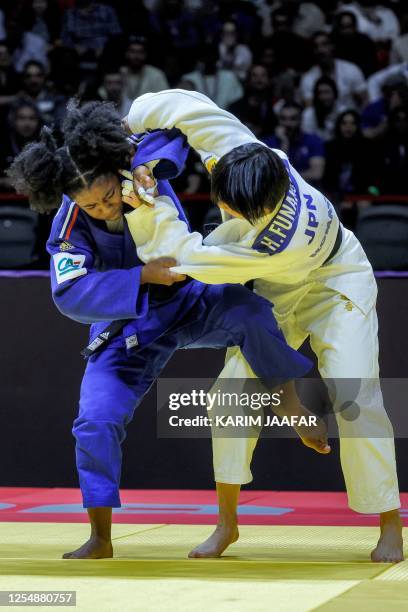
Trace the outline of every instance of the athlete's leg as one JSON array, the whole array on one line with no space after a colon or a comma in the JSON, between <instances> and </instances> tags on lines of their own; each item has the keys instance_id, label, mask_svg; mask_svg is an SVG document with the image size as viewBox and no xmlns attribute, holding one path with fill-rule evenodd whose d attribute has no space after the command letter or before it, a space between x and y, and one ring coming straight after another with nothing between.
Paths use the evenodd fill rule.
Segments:
<instances>
[{"instance_id":1,"label":"athlete's leg","mask_svg":"<svg viewBox=\"0 0 408 612\"><path fill-rule=\"evenodd\" d=\"M372 555L373 561L399 561L403 559L401 522L398 509L400 505L392 425L384 408L379 378L378 357L378 326L375 308L365 314L344 296L322 286L316 286L303 301L297 315L299 323L310 335L311 346L317 356L321 375L325 379L356 379L357 386L356 397L350 398L350 385L337 381L333 404L339 429L341 462L350 506L353 510L363 513L381 513L381 537ZM354 400L355 407L342 412L341 408L350 399ZM350 414L350 410L358 410L355 418Z\"/></svg>"},{"instance_id":2,"label":"athlete's leg","mask_svg":"<svg viewBox=\"0 0 408 612\"><path fill-rule=\"evenodd\" d=\"M87 508L88 518L91 528L91 533L89 539L77 549L63 554L63 559L90 559L111 558L113 555L113 549L111 536L112 518L112 507L96 507L94 508Z\"/></svg>"},{"instance_id":3,"label":"athlete's leg","mask_svg":"<svg viewBox=\"0 0 408 612\"><path fill-rule=\"evenodd\" d=\"M84 544L74 551L64 554L64 558L100 558L113 556L111 537L112 507L120 507L119 487L122 457L121 445L125 437L125 428L132 418L136 407L176 348L176 343L173 337L163 337L155 344L128 357L124 348L109 348L89 359L82 384L79 414L74 423L73 432L76 439L76 459L84 505L87 509L91 527L91 536Z\"/></svg>"},{"instance_id":4,"label":"athlete's leg","mask_svg":"<svg viewBox=\"0 0 408 612\"><path fill-rule=\"evenodd\" d=\"M238 346L247 362L257 376L267 388L271 389L283 383L305 375L311 368L311 362L288 345L276 322L270 302L240 285L225 285L221 286L209 286L205 294L207 318L205 324L200 328L200 332L207 342L222 346ZM193 341L195 346L199 346L199 337Z\"/></svg>"},{"instance_id":5,"label":"athlete's leg","mask_svg":"<svg viewBox=\"0 0 408 612\"><path fill-rule=\"evenodd\" d=\"M217 482L216 484L219 510L219 517L217 525L214 531L209 538L191 551L188 556L191 558L210 558L219 557L229 545L237 541L239 537L237 515L237 511L240 489L240 485Z\"/></svg>"},{"instance_id":6,"label":"athlete's leg","mask_svg":"<svg viewBox=\"0 0 408 612\"><path fill-rule=\"evenodd\" d=\"M237 539L238 535L237 514L236 512L241 484L245 484L253 480L250 468L252 456L258 440L259 430L253 428L247 436L237 437L222 437L219 432L213 427L213 465L219 503L219 515L217 527L212 535L204 542L191 551L190 556L195 557L219 557L227 547ZM239 348L230 348L227 352L226 364L220 375L217 386L222 386L223 379L234 379L234 391L240 391L239 384L245 384L245 379L258 378L243 356ZM294 318L291 322L292 341L294 340L297 346L301 345L306 336L301 330L297 330ZM258 345L257 355L258 359L263 359L262 348ZM246 356L251 359L251 353L246 350ZM215 406L215 417L217 412L220 407ZM269 302L266 306L271 309Z\"/></svg>"},{"instance_id":7,"label":"athlete's leg","mask_svg":"<svg viewBox=\"0 0 408 612\"><path fill-rule=\"evenodd\" d=\"M205 299L197 308L201 314L196 321L194 308L182 323L180 331L174 330L146 348L128 356L124 348L108 348L89 360L81 389L80 410L74 425L73 432L77 442L76 447L77 464L84 505L88 508L92 530L90 539L78 549L64 556L68 558L99 558L113 555L110 536L111 508L120 506L119 487L121 468L121 445L125 436L125 428L131 419L136 406L176 348L198 340L205 346L229 346L240 344L248 354L254 354L256 362L256 340L261 323L269 339L266 366L259 360L258 367L267 378L279 381L282 377L289 378L308 370L309 364L286 345L277 328L270 308L266 310L267 302L255 296L245 288L237 287L208 288ZM277 368L271 368L275 362Z\"/></svg>"},{"instance_id":8,"label":"athlete's leg","mask_svg":"<svg viewBox=\"0 0 408 612\"><path fill-rule=\"evenodd\" d=\"M219 345L220 333L223 346L238 346L249 365L264 386L258 385L258 391L280 392L280 403L270 408L280 417L291 417L295 423L294 428L306 445L322 453L330 452L327 442L327 432L325 424L302 405L296 392L293 380L306 374L311 369L311 362L288 345L276 322L271 305L268 301L238 285L208 287L205 298L207 305L207 320L204 324L198 323L201 337L193 343L196 347L201 339L201 347L206 341L210 345ZM236 391L235 382L230 392ZM307 425L314 420L315 424Z\"/></svg>"}]
</instances>

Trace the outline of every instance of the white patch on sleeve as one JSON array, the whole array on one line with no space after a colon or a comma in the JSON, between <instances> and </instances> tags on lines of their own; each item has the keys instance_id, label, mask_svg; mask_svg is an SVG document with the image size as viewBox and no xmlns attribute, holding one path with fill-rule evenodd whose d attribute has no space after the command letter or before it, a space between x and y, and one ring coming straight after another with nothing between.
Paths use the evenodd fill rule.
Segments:
<instances>
[{"instance_id":1,"label":"white patch on sleeve","mask_svg":"<svg viewBox=\"0 0 408 612\"><path fill-rule=\"evenodd\" d=\"M62 252L53 255L53 259L57 281L59 285L64 282L86 274L88 270L84 267L85 259L85 255L81 254L74 254Z\"/></svg>"}]
</instances>

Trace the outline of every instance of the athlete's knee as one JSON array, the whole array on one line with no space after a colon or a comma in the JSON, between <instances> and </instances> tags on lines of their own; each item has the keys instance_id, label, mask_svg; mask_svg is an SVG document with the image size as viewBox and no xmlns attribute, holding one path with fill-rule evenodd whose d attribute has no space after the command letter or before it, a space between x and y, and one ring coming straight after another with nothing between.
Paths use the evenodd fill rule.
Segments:
<instances>
[{"instance_id":1,"label":"athlete's knee","mask_svg":"<svg viewBox=\"0 0 408 612\"><path fill-rule=\"evenodd\" d=\"M98 392L91 397L87 396L81 396L79 408L79 413L75 423L86 422L98 422L115 423L119 426L125 426L130 422L132 418L141 396L133 394L128 390L124 393L119 393L115 396L107 387L105 394Z\"/></svg>"},{"instance_id":2,"label":"athlete's knee","mask_svg":"<svg viewBox=\"0 0 408 612\"><path fill-rule=\"evenodd\" d=\"M124 423L113 420L85 419L78 417L74 422L72 432L77 442L81 446L90 446L94 448L101 448L105 447L107 449L113 445L121 444L126 436Z\"/></svg>"}]
</instances>

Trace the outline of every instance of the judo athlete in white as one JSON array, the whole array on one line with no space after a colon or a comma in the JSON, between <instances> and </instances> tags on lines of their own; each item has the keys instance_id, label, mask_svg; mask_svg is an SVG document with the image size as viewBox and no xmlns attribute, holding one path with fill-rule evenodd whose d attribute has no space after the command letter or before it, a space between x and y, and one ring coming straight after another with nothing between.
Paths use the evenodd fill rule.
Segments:
<instances>
[{"instance_id":1,"label":"judo athlete in white","mask_svg":"<svg viewBox=\"0 0 408 612\"><path fill-rule=\"evenodd\" d=\"M154 129L178 128L201 157L211 175L213 199L217 204L235 218L227 220L203 240L199 233L190 233L167 197L156 197L154 207L140 206L128 216L128 224L138 248L138 256L146 262L161 256L173 256L180 264L172 270L210 284L227 283L244 283L255 278L254 290L271 301L276 318L290 345L297 349L308 336L323 379L360 378L361 383L356 402L361 410L358 418L350 421L337 411L341 461L350 507L360 513L379 513L381 531L378 543L371 555L373 561L397 562L403 559L400 507L392 426L384 409L379 379L376 303L377 289L372 269L361 246L353 234L341 225L332 205L319 191L307 184L291 165L283 151L269 149L232 115L218 107L204 95L184 90L168 90L154 94L147 94L135 100L125 121L132 132L139 133ZM219 524L211 537L189 554L195 557L218 557L238 536L236 512L240 485L251 481L250 463L257 440L213 436L214 469L220 508ZM241 168L246 173L247 191L266 188L258 172L270 164L277 176L284 167L289 182L277 201L273 201L274 185L271 185L271 199L248 218L243 216L243 190L239 194L236 179ZM227 354L225 367L221 375L225 378L249 378L255 376L237 349L230 349ZM332 399L335 413L349 398L340 392Z\"/></svg>"}]
</instances>

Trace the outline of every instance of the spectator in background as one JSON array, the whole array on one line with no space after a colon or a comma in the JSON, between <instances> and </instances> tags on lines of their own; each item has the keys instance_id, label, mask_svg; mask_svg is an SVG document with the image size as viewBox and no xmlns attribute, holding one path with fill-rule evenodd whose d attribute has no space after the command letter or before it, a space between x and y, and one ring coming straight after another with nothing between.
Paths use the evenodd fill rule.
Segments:
<instances>
[{"instance_id":1,"label":"spectator in background","mask_svg":"<svg viewBox=\"0 0 408 612\"><path fill-rule=\"evenodd\" d=\"M0 40L5 40L7 36L5 28L5 21L4 14L3 10L0 9Z\"/></svg>"},{"instance_id":2,"label":"spectator in background","mask_svg":"<svg viewBox=\"0 0 408 612\"><path fill-rule=\"evenodd\" d=\"M160 0L157 7L152 16L154 23L155 34L160 42L160 49L162 54L171 55L173 60L177 62L179 67L179 76L193 65L195 56L195 51L199 45L200 39L195 20L193 16L185 7L183 0Z\"/></svg>"},{"instance_id":3,"label":"spectator in background","mask_svg":"<svg viewBox=\"0 0 408 612\"><path fill-rule=\"evenodd\" d=\"M195 48L198 45L199 37L193 16L186 8L184 0L161 0L157 9L157 17L159 22L162 35L178 48L189 49Z\"/></svg>"},{"instance_id":4,"label":"spectator in background","mask_svg":"<svg viewBox=\"0 0 408 612\"><path fill-rule=\"evenodd\" d=\"M147 55L146 40L142 37L131 36L129 39L125 53L125 64L122 69L122 73L124 81L124 96L132 101L137 97L145 93L152 92L152 93L160 91L169 87L167 79L163 71L156 67L146 63Z\"/></svg>"},{"instance_id":5,"label":"spectator in background","mask_svg":"<svg viewBox=\"0 0 408 612\"><path fill-rule=\"evenodd\" d=\"M115 106L121 117L127 116L134 99L128 98L125 93L123 74L121 72L119 68L112 67L105 70L105 71L102 77L102 81L97 91L97 96L102 101L112 102Z\"/></svg>"},{"instance_id":6,"label":"spectator in background","mask_svg":"<svg viewBox=\"0 0 408 612\"><path fill-rule=\"evenodd\" d=\"M302 107L298 92L296 75L294 75L292 71L287 71L272 79L272 85L274 102L273 107L275 115L279 115L283 107L294 102L295 103Z\"/></svg>"},{"instance_id":7,"label":"spectator in background","mask_svg":"<svg viewBox=\"0 0 408 612\"><path fill-rule=\"evenodd\" d=\"M181 89L183 89L189 91L194 91L195 87L193 82L187 79L182 77L176 84L176 88Z\"/></svg>"},{"instance_id":8,"label":"spectator in background","mask_svg":"<svg viewBox=\"0 0 408 612\"><path fill-rule=\"evenodd\" d=\"M322 140L326 141L331 140L334 136L337 117L339 113L345 109L338 101L338 93L336 83L330 78L324 76L317 80L314 88L313 105L304 110L302 116L302 130L307 133L317 134Z\"/></svg>"},{"instance_id":9,"label":"spectator in background","mask_svg":"<svg viewBox=\"0 0 408 612\"><path fill-rule=\"evenodd\" d=\"M274 135L263 139L265 143L270 147L283 150L288 156L291 163L302 176L305 180L314 184L319 184L323 176L325 165L325 153L323 141L316 134L308 134L301 131L301 116L302 110L299 105L293 103L287 104L281 109Z\"/></svg>"},{"instance_id":10,"label":"spectator in background","mask_svg":"<svg viewBox=\"0 0 408 612\"><path fill-rule=\"evenodd\" d=\"M275 32L272 17L274 10L283 8L290 11L293 23L292 28L292 32L308 40L317 31L324 29L326 22L325 16L323 12L316 3L310 2L302 2L298 0L260 0L257 2L258 8L258 13L262 19L262 32L263 36L269 36Z\"/></svg>"},{"instance_id":11,"label":"spectator in background","mask_svg":"<svg viewBox=\"0 0 408 612\"><path fill-rule=\"evenodd\" d=\"M408 63L401 63L392 65L371 75L367 82L368 90L368 94L370 102L378 100L382 95L384 85L392 79L395 79L408 84Z\"/></svg>"},{"instance_id":12,"label":"spectator in background","mask_svg":"<svg viewBox=\"0 0 408 612\"><path fill-rule=\"evenodd\" d=\"M298 72L303 72L310 67L312 60L309 41L307 41L299 35L292 31L293 25L293 17L289 8L282 8L275 10L272 14L273 34L268 41L269 45L273 48L276 62L280 71L283 71L289 68L296 70Z\"/></svg>"},{"instance_id":13,"label":"spectator in background","mask_svg":"<svg viewBox=\"0 0 408 612\"><path fill-rule=\"evenodd\" d=\"M40 130L42 125L42 120L37 108L33 103L27 100L20 99L12 104L8 117L8 128L6 137L2 142L0 149L0 189L10 192L12 188L9 178L4 174L15 157L19 154L26 144L39 139Z\"/></svg>"},{"instance_id":14,"label":"spectator in background","mask_svg":"<svg viewBox=\"0 0 408 612\"><path fill-rule=\"evenodd\" d=\"M198 155L193 149L189 149L183 172L179 176L172 180L172 188L179 194L183 193L183 208L188 218L190 226L192 231L196 231L203 232L203 226L205 222L205 216L210 208L219 208L210 206L211 202L209 193L210 189L209 176ZM199 201L194 200L194 196L190 201L189 196L200 192ZM204 194L208 194L206 198Z\"/></svg>"},{"instance_id":15,"label":"spectator in background","mask_svg":"<svg viewBox=\"0 0 408 612\"><path fill-rule=\"evenodd\" d=\"M133 35L142 36L149 38L154 35L154 19L152 16L151 10L148 10L144 3L139 0L130 3L129 0L115 0L114 5L117 12L120 23L125 40Z\"/></svg>"},{"instance_id":16,"label":"spectator in background","mask_svg":"<svg viewBox=\"0 0 408 612\"><path fill-rule=\"evenodd\" d=\"M241 83L232 71L217 68L218 52L217 48L212 45L206 45L200 50L198 64L196 70L184 75L181 79L189 81L194 85L194 89L206 95L222 108L227 108L232 104L243 96L243 89Z\"/></svg>"},{"instance_id":17,"label":"spectator in background","mask_svg":"<svg viewBox=\"0 0 408 612\"><path fill-rule=\"evenodd\" d=\"M184 4L186 9L187 10L192 12L193 13L201 11L204 5L205 1L206 0L185 0Z\"/></svg>"},{"instance_id":18,"label":"spectator in background","mask_svg":"<svg viewBox=\"0 0 408 612\"><path fill-rule=\"evenodd\" d=\"M388 121L388 128L381 142L381 154L382 166L379 174L380 178L380 187L383 193L388 194L407 194L408 160L408 107L399 106L391 110Z\"/></svg>"},{"instance_id":19,"label":"spectator in background","mask_svg":"<svg viewBox=\"0 0 408 612\"><path fill-rule=\"evenodd\" d=\"M63 45L76 50L80 60L80 67L85 71L94 71L97 65L97 60L101 54L106 44L110 38L121 34L121 30L115 9L111 5L97 3L93 0L77 0L75 8L69 9L64 13L61 37Z\"/></svg>"},{"instance_id":20,"label":"spectator in background","mask_svg":"<svg viewBox=\"0 0 408 612\"><path fill-rule=\"evenodd\" d=\"M208 193L210 187L209 180L209 176L198 155L193 149L190 149L186 160L183 172L172 181L172 186L176 191L187 195L191 195L200 192L204 192ZM195 204L196 212L200 214L203 217L205 213L198 210L201 206L201 204ZM208 202L211 200L208 196ZM194 218L198 218L196 214ZM199 229L197 225L195 229Z\"/></svg>"},{"instance_id":21,"label":"spectator in background","mask_svg":"<svg viewBox=\"0 0 408 612\"><path fill-rule=\"evenodd\" d=\"M335 136L333 140L326 144L326 165L323 183L324 187L330 195L334 202L338 202L341 209L349 221L348 225L353 226L356 216L357 210L367 204L364 200L355 207L344 199L347 194L367 194L378 179L377 161L378 157L372 143L363 136L360 127L360 116L355 110L347 110L339 115L336 125Z\"/></svg>"},{"instance_id":22,"label":"spectator in background","mask_svg":"<svg viewBox=\"0 0 408 612\"><path fill-rule=\"evenodd\" d=\"M267 70L270 79L272 95L274 102L274 111L277 115L285 103L294 101L299 102L299 98L297 94L298 74L293 68L285 68L281 61L277 61L277 54L272 37L263 41L257 60L257 64L263 65Z\"/></svg>"},{"instance_id":23,"label":"spectator in background","mask_svg":"<svg viewBox=\"0 0 408 612\"><path fill-rule=\"evenodd\" d=\"M366 77L373 73L377 68L376 46L372 40L366 35L357 31L357 18L353 12L346 11L336 14L332 33L336 57L353 63L360 67Z\"/></svg>"},{"instance_id":24,"label":"spectator in background","mask_svg":"<svg viewBox=\"0 0 408 612\"><path fill-rule=\"evenodd\" d=\"M275 49L273 44L271 38L267 38L262 41L261 47L259 50L258 56L256 59L257 63L265 66L267 70L270 77L276 76L280 72L281 68L277 62Z\"/></svg>"},{"instance_id":25,"label":"spectator in background","mask_svg":"<svg viewBox=\"0 0 408 612\"><path fill-rule=\"evenodd\" d=\"M219 39L221 33L223 22L220 15L220 3L216 0L206 0L197 17L197 21L199 22L200 38L202 43L208 43L213 41Z\"/></svg>"},{"instance_id":26,"label":"spectator in background","mask_svg":"<svg viewBox=\"0 0 408 612\"><path fill-rule=\"evenodd\" d=\"M58 93L67 97L71 97L78 92L80 83L79 64L79 59L76 50L61 46L57 46L49 53L50 65L50 79Z\"/></svg>"},{"instance_id":27,"label":"spectator in background","mask_svg":"<svg viewBox=\"0 0 408 612\"><path fill-rule=\"evenodd\" d=\"M342 12L345 10L354 14L357 20L358 31L368 36L375 41L385 41L392 40L399 35L399 22L394 12L389 8L384 6L380 3L373 0L359 0L359 2L340 2L339 11Z\"/></svg>"},{"instance_id":28,"label":"spectator in background","mask_svg":"<svg viewBox=\"0 0 408 612\"><path fill-rule=\"evenodd\" d=\"M61 26L60 11L55 1L51 0L31 0L31 7L29 11L27 11L27 21L29 24L29 31L41 37L47 45L54 45L60 36L61 30Z\"/></svg>"},{"instance_id":29,"label":"spectator in background","mask_svg":"<svg viewBox=\"0 0 408 612\"><path fill-rule=\"evenodd\" d=\"M362 130L364 135L368 138L375 139L384 135L388 126L388 118L390 111L399 106L408 106L408 81L401 75L396 75L388 78L385 82L382 89L383 94L381 97L367 105L362 114Z\"/></svg>"},{"instance_id":30,"label":"spectator in background","mask_svg":"<svg viewBox=\"0 0 408 612\"><path fill-rule=\"evenodd\" d=\"M392 46L390 54L390 63L396 64L401 63L408 63L408 13L403 15L401 22L401 36L400 36L392 41Z\"/></svg>"},{"instance_id":31,"label":"spectator in background","mask_svg":"<svg viewBox=\"0 0 408 612\"><path fill-rule=\"evenodd\" d=\"M248 46L243 44L238 41L238 34L236 25L233 21L228 21L223 24L220 41L218 48L219 54L219 59L218 66L223 69L232 70L241 81L244 81L252 62L252 54Z\"/></svg>"},{"instance_id":32,"label":"spectator in background","mask_svg":"<svg viewBox=\"0 0 408 612\"><path fill-rule=\"evenodd\" d=\"M331 78L335 81L338 91L339 102L344 105L349 107L362 106L366 100L366 87L364 75L357 65L341 59L334 58L334 46L330 35L325 32L317 32L313 38L313 46L316 63L308 72L303 75L300 84L300 90L303 101L307 106L313 103L313 93L316 82L321 76L327 76Z\"/></svg>"},{"instance_id":33,"label":"spectator in background","mask_svg":"<svg viewBox=\"0 0 408 612\"><path fill-rule=\"evenodd\" d=\"M20 85L19 79L11 64L11 58L6 42L0 42L0 116L3 118L2 112L10 103L14 101L16 95L19 89Z\"/></svg>"},{"instance_id":34,"label":"spectator in background","mask_svg":"<svg viewBox=\"0 0 408 612\"><path fill-rule=\"evenodd\" d=\"M256 9L252 1L242 0L217 0L221 10L219 13L222 21L231 20L236 24L238 32L239 32L243 42L251 46L261 37L261 21L257 14Z\"/></svg>"},{"instance_id":35,"label":"spectator in background","mask_svg":"<svg viewBox=\"0 0 408 612\"><path fill-rule=\"evenodd\" d=\"M30 61L25 65L22 77L22 90L20 93L23 97L30 100L37 108L45 124L58 127L60 126L65 115L67 98L52 91L48 86L46 82L46 74L42 64L35 61Z\"/></svg>"},{"instance_id":36,"label":"spectator in background","mask_svg":"<svg viewBox=\"0 0 408 612\"><path fill-rule=\"evenodd\" d=\"M7 45L11 56L12 66L16 72L21 73L26 63L31 60L39 62L46 68L48 67L47 52L47 45L41 37L34 33L25 31L23 25L16 16L10 14L6 21Z\"/></svg>"},{"instance_id":37,"label":"spectator in background","mask_svg":"<svg viewBox=\"0 0 408 612\"><path fill-rule=\"evenodd\" d=\"M272 96L270 80L266 67L259 64L254 64L250 69L243 97L238 100L230 106L228 110L236 116L253 131L258 138L271 133L274 129L276 125L276 117L272 107Z\"/></svg>"}]
</instances>

